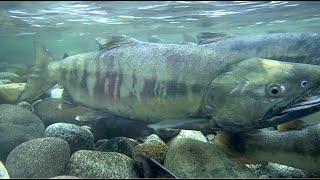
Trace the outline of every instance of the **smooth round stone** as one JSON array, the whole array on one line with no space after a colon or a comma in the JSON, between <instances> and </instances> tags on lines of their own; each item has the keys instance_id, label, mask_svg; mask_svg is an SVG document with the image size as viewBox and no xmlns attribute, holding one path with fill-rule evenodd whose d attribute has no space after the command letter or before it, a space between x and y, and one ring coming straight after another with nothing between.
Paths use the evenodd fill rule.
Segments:
<instances>
[{"instance_id":1,"label":"smooth round stone","mask_svg":"<svg viewBox=\"0 0 320 180\"><path fill-rule=\"evenodd\" d=\"M208 142L207 138L203 135L201 131L187 130L181 130L179 134L175 137L171 139L168 143L169 147L170 145L170 144L176 141L179 141L185 139L192 139L207 143Z\"/></svg>"},{"instance_id":2,"label":"smooth round stone","mask_svg":"<svg viewBox=\"0 0 320 180\"><path fill-rule=\"evenodd\" d=\"M7 169L9 173L12 178L48 178L56 176L63 175L65 167L69 160L70 156L70 149L68 143L64 140L60 138L49 137L47 138L39 138L28 141L23 143L10 152L6 162Z\"/></svg>"},{"instance_id":3,"label":"smooth round stone","mask_svg":"<svg viewBox=\"0 0 320 180\"><path fill-rule=\"evenodd\" d=\"M71 157L68 166L69 175L70 175L82 178L139 178L134 170L133 160L126 155L115 152L104 152L85 150L81 150L74 153Z\"/></svg>"},{"instance_id":4,"label":"smooth round stone","mask_svg":"<svg viewBox=\"0 0 320 180\"><path fill-rule=\"evenodd\" d=\"M150 134L152 135L147 136L144 141L145 142L163 142L159 136L155 134Z\"/></svg>"},{"instance_id":5,"label":"smooth round stone","mask_svg":"<svg viewBox=\"0 0 320 180\"><path fill-rule=\"evenodd\" d=\"M15 103L18 97L24 89L26 83L12 83L8 84L0 84L0 104L9 103Z\"/></svg>"},{"instance_id":6,"label":"smooth round stone","mask_svg":"<svg viewBox=\"0 0 320 180\"><path fill-rule=\"evenodd\" d=\"M269 162L266 166L267 170L268 169L270 177L275 178L273 177L280 178L304 178L307 176L305 172L300 169L291 167L284 165L276 163Z\"/></svg>"},{"instance_id":7,"label":"smooth round stone","mask_svg":"<svg viewBox=\"0 0 320 180\"><path fill-rule=\"evenodd\" d=\"M79 150L86 150L84 149L90 150L94 148L94 141L93 134L87 129L73 124L63 123L56 123L47 127L44 134L45 137L57 137L66 140L69 144L71 151L71 153L75 152Z\"/></svg>"},{"instance_id":8,"label":"smooth round stone","mask_svg":"<svg viewBox=\"0 0 320 180\"><path fill-rule=\"evenodd\" d=\"M161 164L162 164L165 158L168 148L168 147L165 142L162 141L157 135L153 134L152 134L145 139L144 143L142 143L138 145L134 148L133 155L134 160L137 161L138 161L137 155L139 154L143 154L149 157L150 158L155 160Z\"/></svg>"},{"instance_id":9,"label":"smooth round stone","mask_svg":"<svg viewBox=\"0 0 320 180\"><path fill-rule=\"evenodd\" d=\"M255 174L260 176L265 175L266 175L271 178L304 178L308 177L309 174L299 169L276 163L268 162L270 163L262 164L246 164L246 166L252 170Z\"/></svg>"},{"instance_id":10,"label":"smooth round stone","mask_svg":"<svg viewBox=\"0 0 320 180\"><path fill-rule=\"evenodd\" d=\"M41 120L34 114L25 108L18 106L19 105L2 104L0 107L0 118L1 116L0 125L0 159L5 160L10 151L20 144L26 141L37 138L43 137L44 131L44 126Z\"/></svg>"},{"instance_id":11,"label":"smooth round stone","mask_svg":"<svg viewBox=\"0 0 320 180\"><path fill-rule=\"evenodd\" d=\"M165 160L164 165L167 169L180 178L252 178L257 177L254 173L250 171L247 167L230 159L227 155L216 146L210 143L206 143L193 139L184 138L178 141L175 141L170 144Z\"/></svg>"}]
</instances>

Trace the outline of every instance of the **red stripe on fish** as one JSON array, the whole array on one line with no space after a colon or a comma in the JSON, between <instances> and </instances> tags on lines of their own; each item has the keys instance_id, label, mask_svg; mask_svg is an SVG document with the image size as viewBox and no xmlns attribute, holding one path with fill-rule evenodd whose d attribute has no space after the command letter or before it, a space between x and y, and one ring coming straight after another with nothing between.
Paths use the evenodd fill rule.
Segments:
<instances>
[{"instance_id":1,"label":"red stripe on fish","mask_svg":"<svg viewBox=\"0 0 320 180\"><path fill-rule=\"evenodd\" d=\"M99 99L98 100L100 99L102 95L104 95L105 78L106 77L102 77L101 73L100 62L98 58L96 61L96 67L95 74L96 78L93 90L93 97L94 95L95 99Z\"/></svg>"},{"instance_id":2,"label":"red stripe on fish","mask_svg":"<svg viewBox=\"0 0 320 180\"><path fill-rule=\"evenodd\" d=\"M145 78L144 81L143 88L141 92L140 93L141 100L144 100L146 98L150 98L155 97L155 95L154 91L156 86L157 78L156 70L154 69L152 77L149 79Z\"/></svg>"},{"instance_id":3,"label":"red stripe on fish","mask_svg":"<svg viewBox=\"0 0 320 180\"><path fill-rule=\"evenodd\" d=\"M117 99L120 99L121 98L120 91L121 86L123 79L123 74L124 73L120 72L118 77L117 90L117 97L116 95Z\"/></svg>"},{"instance_id":4,"label":"red stripe on fish","mask_svg":"<svg viewBox=\"0 0 320 180\"><path fill-rule=\"evenodd\" d=\"M107 73L111 76L109 76L107 82L108 80L107 91L108 89L106 96L111 99L115 99L114 94L115 90L115 86L118 74L118 72L116 71L112 71Z\"/></svg>"}]
</instances>

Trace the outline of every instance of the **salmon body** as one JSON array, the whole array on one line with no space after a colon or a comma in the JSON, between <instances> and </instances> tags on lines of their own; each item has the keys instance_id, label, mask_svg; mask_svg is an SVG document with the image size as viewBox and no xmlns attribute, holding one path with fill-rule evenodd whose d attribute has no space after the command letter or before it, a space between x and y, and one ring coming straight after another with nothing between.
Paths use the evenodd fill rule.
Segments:
<instances>
[{"instance_id":1,"label":"salmon body","mask_svg":"<svg viewBox=\"0 0 320 180\"><path fill-rule=\"evenodd\" d=\"M270 58L284 61L318 63L320 35L316 33L286 33L282 34L271 34L246 37L233 37L209 44L203 45L187 45L159 44L143 42L130 38L126 38L126 43L110 48L102 48L98 51L71 56L59 61L52 62L48 65L49 77L54 79L68 90L74 101L90 107L107 110L116 115L144 121L150 123L173 118L203 117L212 114L206 105L205 95L209 85L217 76L228 71L231 66L248 58L255 57Z\"/></svg>"}]
</instances>

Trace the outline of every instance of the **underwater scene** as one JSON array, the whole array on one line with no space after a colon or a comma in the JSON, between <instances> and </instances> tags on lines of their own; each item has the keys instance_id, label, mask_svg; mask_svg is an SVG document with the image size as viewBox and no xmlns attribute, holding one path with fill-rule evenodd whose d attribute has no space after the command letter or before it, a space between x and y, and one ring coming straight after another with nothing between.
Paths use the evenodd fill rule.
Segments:
<instances>
[{"instance_id":1,"label":"underwater scene","mask_svg":"<svg viewBox=\"0 0 320 180\"><path fill-rule=\"evenodd\" d=\"M249 178L320 178L320 1L286 1L0 1L0 179L21 178L77 179L86 178Z\"/></svg>"}]
</instances>

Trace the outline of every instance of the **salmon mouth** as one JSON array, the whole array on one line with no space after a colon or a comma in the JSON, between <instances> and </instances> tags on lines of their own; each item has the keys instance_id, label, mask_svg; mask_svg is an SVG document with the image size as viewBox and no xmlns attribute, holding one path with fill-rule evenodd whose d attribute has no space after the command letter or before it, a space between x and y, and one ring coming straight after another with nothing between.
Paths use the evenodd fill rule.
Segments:
<instances>
[{"instance_id":1,"label":"salmon mouth","mask_svg":"<svg viewBox=\"0 0 320 180\"><path fill-rule=\"evenodd\" d=\"M259 120L255 125L260 128L263 128L272 126L294 120L310 115L319 111L320 111L320 95L315 95L317 96L313 96L304 98L300 98L297 100L292 101L285 106L276 110L274 109L269 109L269 111L264 115L262 119Z\"/></svg>"}]
</instances>

